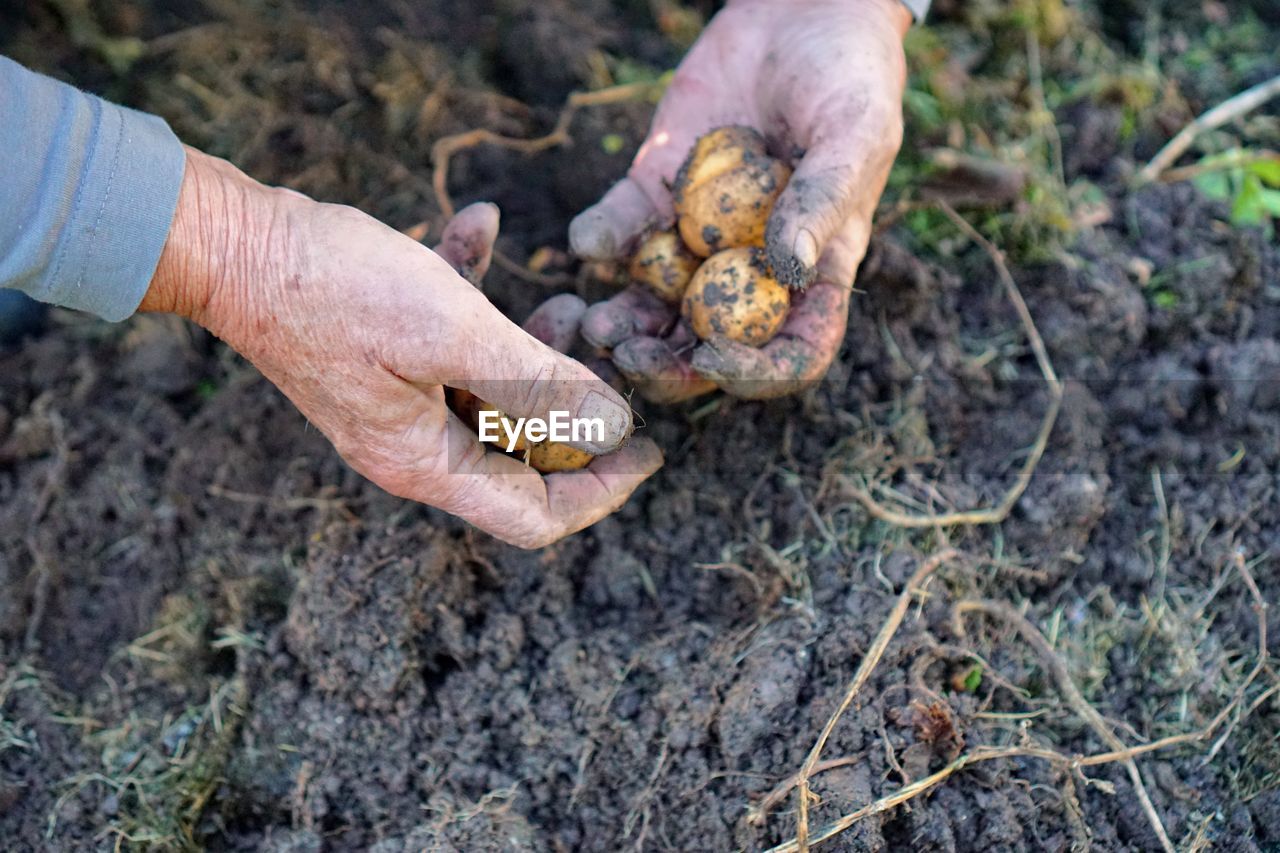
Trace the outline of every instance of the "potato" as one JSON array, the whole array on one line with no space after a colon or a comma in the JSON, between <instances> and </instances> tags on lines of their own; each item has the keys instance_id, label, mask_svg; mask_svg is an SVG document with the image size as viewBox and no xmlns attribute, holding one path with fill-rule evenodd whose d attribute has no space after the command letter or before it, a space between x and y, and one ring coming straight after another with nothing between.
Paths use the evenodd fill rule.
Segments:
<instances>
[{"instance_id":1,"label":"potato","mask_svg":"<svg viewBox=\"0 0 1280 853\"><path fill-rule=\"evenodd\" d=\"M672 189L679 233L690 250L697 255L707 257L726 249L750 246L763 247L766 224L774 203L790 178L791 170L784 164L768 155L763 137L753 129L738 126L715 129L698 139L678 173Z\"/></svg>"},{"instance_id":2,"label":"potato","mask_svg":"<svg viewBox=\"0 0 1280 853\"><path fill-rule=\"evenodd\" d=\"M586 466L594 458L591 454L558 442L546 441L530 444L522 432L516 439L512 454L542 473L580 469ZM500 443L491 445L502 451L506 451L507 429L514 430L516 424L498 409L467 391L460 389L450 389L451 406L458 415L475 430L479 429L480 411L498 412L502 419L499 429Z\"/></svg>"},{"instance_id":3,"label":"potato","mask_svg":"<svg viewBox=\"0 0 1280 853\"><path fill-rule=\"evenodd\" d=\"M452 407L462 420L478 432L480 424L480 412L485 411L498 412L501 421L498 427L499 442L498 447L505 451L508 430L514 431L516 425L500 410L469 392L461 389L450 389L452 393ZM519 434L512 452L522 453L530 447L523 434Z\"/></svg>"},{"instance_id":4,"label":"potato","mask_svg":"<svg viewBox=\"0 0 1280 853\"><path fill-rule=\"evenodd\" d=\"M679 303L701 260L688 249L674 231L662 231L654 234L642 243L630 262L629 271L632 280L646 284L664 300L673 303Z\"/></svg>"},{"instance_id":5,"label":"potato","mask_svg":"<svg viewBox=\"0 0 1280 853\"><path fill-rule=\"evenodd\" d=\"M562 443L550 441L544 441L533 445L527 455L527 463L542 473L581 469L587 465L594 458L591 454Z\"/></svg>"},{"instance_id":6,"label":"potato","mask_svg":"<svg viewBox=\"0 0 1280 853\"><path fill-rule=\"evenodd\" d=\"M689 320L695 333L704 340L719 336L753 346L763 345L776 334L786 317L790 306L790 291L772 276L762 248L742 247L723 251L713 255L704 262L690 283L682 304L682 312Z\"/></svg>"}]
</instances>

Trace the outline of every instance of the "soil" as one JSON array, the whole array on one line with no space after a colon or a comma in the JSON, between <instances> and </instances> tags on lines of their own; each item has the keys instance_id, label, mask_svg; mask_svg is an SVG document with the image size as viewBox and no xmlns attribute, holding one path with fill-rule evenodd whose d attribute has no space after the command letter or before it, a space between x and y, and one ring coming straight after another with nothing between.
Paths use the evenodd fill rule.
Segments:
<instances>
[{"instance_id":1,"label":"soil","mask_svg":"<svg viewBox=\"0 0 1280 853\"><path fill-rule=\"evenodd\" d=\"M883 481L919 509L966 508L1000 500L1050 399L988 256L956 239L945 256L899 224L878 237L864 266L846 344L826 383L798 399L756 405L721 398L641 411L668 463L617 515L540 553L508 549L440 512L392 498L350 471L321 436L250 366L199 330L152 316L111 327L59 311L53 331L0 355L0 834L9 849L428 850L758 850L795 837L794 796L754 823L748 809L799 768L910 574L943 537L875 522L851 497L851 479ZM1032 741L1073 755L1109 748L1064 702L1046 667L1008 626L970 614L958 633L952 605L966 597L1014 601L1050 639L1085 696L1130 744L1197 729L1214 717L1258 659L1258 623L1239 566L1270 596L1280 580L1280 250L1263 229L1230 227L1227 208L1181 183L1128 191L1122 178L1168 134L1154 125L1125 137L1111 105L1086 101L1062 110L1082 139L1067 166L1103 187L1109 218L1052 261L1020 260L1013 271L1066 387L1063 409L1031 484L1003 525L948 531L963 554L929 582L822 755L856 760L814 776L815 828L927 775L974 746ZM94 5L99 32L147 40L145 57L117 76L93 36L68 37L73 2L0 9L0 50L29 65L166 117L187 142L232 159L257 178L360 207L398 227L442 223L430 188L429 147L439 135L482 126L528 136L548 127L569 90L598 83L603 55L663 70L682 53L640 2L520 0L245 4L189 2ZM986 850L1159 849L1123 765L1103 764L1076 774L1031 757L974 764L908 804L865 819L829 844L831 850ZM1280 705L1266 697L1221 740L1155 752L1138 761L1154 808L1175 843L1242 851L1280 848ZM582 112L570 146L531 158L487 147L457 156L450 180L456 202L489 199L503 207L502 251L521 260L543 246L563 249L568 220L624 172L653 108L640 102ZM515 318L555 291L494 270L485 292ZM1246 693L1250 703L1275 681L1270 669ZM580 277L574 288L598 298L604 287Z\"/></svg>"}]
</instances>

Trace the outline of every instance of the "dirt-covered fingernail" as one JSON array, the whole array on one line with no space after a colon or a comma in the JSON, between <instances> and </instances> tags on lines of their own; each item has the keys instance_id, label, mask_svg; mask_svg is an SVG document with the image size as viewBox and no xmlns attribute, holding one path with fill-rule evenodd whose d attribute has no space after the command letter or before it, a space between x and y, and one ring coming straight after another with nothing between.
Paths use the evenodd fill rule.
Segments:
<instances>
[{"instance_id":1,"label":"dirt-covered fingernail","mask_svg":"<svg viewBox=\"0 0 1280 853\"><path fill-rule=\"evenodd\" d=\"M793 245L793 254L796 260L805 267L815 267L818 257L818 247L814 235L806 228L801 227L798 232Z\"/></svg>"},{"instance_id":2,"label":"dirt-covered fingernail","mask_svg":"<svg viewBox=\"0 0 1280 853\"><path fill-rule=\"evenodd\" d=\"M806 228L801 228L788 246L784 234L786 226L776 210L767 225L765 245L768 261L776 279L783 284L794 289L804 289L815 279L818 248L813 233Z\"/></svg>"}]
</instances>

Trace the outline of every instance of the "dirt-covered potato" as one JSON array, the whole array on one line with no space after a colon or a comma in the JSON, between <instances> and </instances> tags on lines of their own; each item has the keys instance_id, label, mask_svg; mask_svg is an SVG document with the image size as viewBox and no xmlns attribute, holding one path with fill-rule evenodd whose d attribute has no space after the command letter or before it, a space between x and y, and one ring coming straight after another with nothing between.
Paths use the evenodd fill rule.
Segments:
<instances>
[{"instance_id":1,"label":"dirt-covered potato","mask_svg":"<svg viewBox=\"0 0 1280 853\"><path fill-rule=\"evenodd\" d=\"M629 271L631 280L646 284L664 300L674 303L680 302L691 279L701 262L701 258L693 254L674 231L662 231L654 234L642 243L630 262Z\"/></svg>"},{"instance_id":2,"label":"dirt-covered potato","mask_svg":"<svg viewBox=\"0 0 1280 853\"><path fill-rule=\"evenodd\" d=\"M460 389L450 389L452 393L452 408L474 430L480 430L481 412L492 412L497 414L499 418L497 428L502 447L505 451L508 432L515 433L516 424L498 408L484 401L467 391ZM522 433L518 433L512 452L523 453L529 446Z\"/></svg>"},{"instance_id":3,"label":"dirt-covered potato","mask_svg":"<svg viewBox=\"0 0 1280 853\"><path fill-rule=\"evenodd\" d=\"M695 333L704 340L719 336L753 346L763 345L776 334L786 317L790 306L789 290L772 276L762 248L743 247L722 251L708 258L701 266L691 282L683 300L682 312L689 320Z\"/></svg>"},{"instance_id":4,"label":"dirt-covered potato","mask_svg":"<svg viewBox=\"0 0 1280 853\"><path fill-rule=\"evenodd\" d=\"M527 456L528 464L542 473L551 473L559 471L574 470L585 467L594 457L588 453L559 442L545 441L532 445Z\"/></svg>"},{"instance_id":5,"label":"dirt-covered potato","mask_svg":"<svg viewBox=\"0 0 1280 853\"><path fill-rule=\"evenodd\" d=\"M541 473L579 469L585 467L594 457L588 453L558 442L548 440L531 444L520 430L510 452L521 459ZM480 431L480 412L496 412L499 417L498 428L499 442L493 446L503 451L507 450L509 434L516 433L517 424L500 410L469 392L461 389L450 389L450 404L455 413L474 430Z\"/></svg>"},{"instance_id":6,"label":"dirt-covered potato","mask_svg":"<svg viewBox=\"0 0 1280 853\"><path fill-rule=\"evenodd\" d=\"M763 245L767 221L774 202L785 186L792 172L786 165L768 155L764 138L752 128L731 126L713 130L698 139L678 173L672 190L679 234L693 253L705 258L725 249Z\"/></svg>"}]
</instances>

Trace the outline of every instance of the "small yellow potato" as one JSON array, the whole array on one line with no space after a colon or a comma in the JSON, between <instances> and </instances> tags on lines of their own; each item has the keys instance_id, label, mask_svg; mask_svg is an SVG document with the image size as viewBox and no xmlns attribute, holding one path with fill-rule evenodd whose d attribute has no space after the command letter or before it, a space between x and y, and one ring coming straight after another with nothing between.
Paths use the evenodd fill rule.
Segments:
<instances>
[{"instance_id":1,"label":"small yellow potato","mask_svg":"<svg viewBox=\"0 0 1280 853\"><path fill-rule=\"evenodd\" d=\"M461 389L450 389L452 393L452 407L462 420L478 432L480 428L480 412L495 412L499 417L497 428L498 441L496 446L505 451L508 443L508 431L515 432L516 424L500 410L469 392ZM530 447L523 434L518 433L512 452L522 453Z\"/></svg>"},{"instance_id":2,"label":"small yellow potato","mask_svg":"<svg viewBox=\"0 0 1280 853\"><path fill-rule=\"evenodd\" d=\"M528 451L527 458L528 464L541 473L551 473L560 471L583 469L594 458L591 454L562 443L550 441L545 441L532 445Z\"/></svg>"},{"instance_id":3,"label":"small yellow potato","mask_svg":"<svg viewBox=\"0 0 1280 853\"><path fill-rule=\"evenodd\" d=\"M761 346L772 338L783 324L790 306L789 290L772 276L762 248L742 247L723 251L713 255L704 262L690 283L682 304L682 312L689 320L695 333L704 340L720 336L752 346Z\"/></svg>"},{"instance_id":4,"label":"small yellow potato","mask_svg":"<svg viewBox=\"0 0 1280 853\"><path fill-rule=\"evenodd\" d=\"M630 262L629 271L632 280L646 284L666 302L680 303L689 282L702 260L689 250L674 231L662 231L654 234L642 243Z\"/></svg>"},{"instance_id":5,"label":"small yellow potato","mask_svg":"<svg viewBox=\"0 0 1280 853\"><path fill-rule=\"evenodd\" d=\"M521 430L510 453L542 473L582 469L595 457L591 454L558 442L544 441L531 444ZM509 440L508 430L515 432L516 423L498 409L465 390L450 388L450 404L455 413L475 430L480 431L480 412L496 412L500 417L497 429L499 439L497 443L488 443L502 451L507 451Z\"/></svg>"},{"instance_id":6,"label":"small yellow potato","mask_svg":"<svg viewBox=\"0 0 1280 853\"><path fill-rule=\"evenodd\" d=\"M763 247L767 221L775 201L790 179L791 171L784 163L768 156L764 138L752 128L731 126L713 130L698 139L678 173L672 190L679 234L693 254L705 257L727 249L750 246Z\"/></svg>"}]
</instances>

